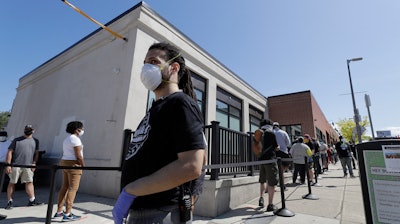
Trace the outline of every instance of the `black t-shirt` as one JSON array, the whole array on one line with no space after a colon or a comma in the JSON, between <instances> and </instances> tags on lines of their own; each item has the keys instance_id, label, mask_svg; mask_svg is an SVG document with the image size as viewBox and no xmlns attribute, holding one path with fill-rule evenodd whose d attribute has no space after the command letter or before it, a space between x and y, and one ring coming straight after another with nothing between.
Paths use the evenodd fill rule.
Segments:
<instances>
[{"instance_id":1,"label":"black t-shirt","mask_svg":"<svg viewBox=\"0 0 400 224\"><path fill-rule=\"evenodd\" d=\"M319 147L320 149L320 145L317 141L313 141L314 149L314 153L319 153L320 152Z\"/></svg>"},{"instance_id":2,"label":"black t-shirt","mask_svg":"<svg viewBox=\"0 0 400 224\"><path fill-rule=\"evenodd\" d=\"M311 149L309 150L314 150L315 148L314 149L315 146L311 140L310 140L306 143L305 144Z\"/></svg>"},{"instance_id":3,"label":"black t-shirt","mask_svg":"<svg viewBox=\"0 0 400 224\"><path fill-rule=\"evenodd\" d=\"M206 147L203 132L203 122L201 113L195 101L183 92L176 92L163 99L158 100L154 102L151 108L142 120L134 134L123 164L121 180L121 187L125 187L127 184L140 178L151 174L168 164L174 161L178 158L178 153L195 149L203 149ZM169 204L172 200L176 199L179 193L179 187L170 190L149 195L137 197L131 207L134 208L154 208ZM198 181L192 181L195 185Z\"/></svg>"},{"instance_id":4,"label":"black t-shirt","mask_svg":"<svg viewBox=\"0 0 400 224\"><path fill-rule=\"evenodd\" d=\"M350 157L351 157L351 153L350 148L348 144L344 142L337 142L335 146L337 153L339 157L339 158Z\"/></svg>"}]
</instances>

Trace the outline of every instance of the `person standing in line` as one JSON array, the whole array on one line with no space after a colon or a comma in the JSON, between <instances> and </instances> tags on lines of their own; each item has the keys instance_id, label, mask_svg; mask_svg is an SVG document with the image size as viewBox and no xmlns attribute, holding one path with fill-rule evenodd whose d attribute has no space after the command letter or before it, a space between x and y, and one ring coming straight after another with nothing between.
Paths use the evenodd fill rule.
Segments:
<instances>
[{"instance_id":1,"label":"person standing in line","mask_svg":"<svg viewBox=\"0 0 400 224\"><path fill-rule=\"evenodd\" d=\"M155 94L155 100L134 133L122 166L121 181L122 190L115 204L112 212L115 224L121 224L128 216L127 224L141 223L191 223L193 202L189 198L200 193L203 179L202 171L205 155L206 142L203 132L204 123L193 89L190 72L178 48L168 43L155 43L149 48L145 58L141 74L141 79L144 86Z\"/></svg>"},{"instance_id":2,"label":"person standing in line","mask_svg":"<svg viewBox=\"0 0 400 224\"><path fill-rule=\"evenodd\" d=\"M335 144L337 153L342 166L344 175L343 177L347 177L347 168L348 168L350 175L353 179L355 177L353 173L351 157L351 150L349 144L348 144L344 141L342 136L339 136L339 142L338 142Z\"/></svg>"},{"instance_id":3,"label":"person standing in line","mask_svg":"<svg viewBox=\"0 0 400 224\"><path fill-rule=\"evenodd\" d=\"M318 175L324 173L322 172L321 163L320 148L320 144L317 139L313 137L312 139L311 137L311 141L314 145L314 152L313 159L315 167L314 173L315 172L316 172L318 177Z\"/></svg>"},{"instance_id":4,"label":"person standing in line","mask_svg":"<svg viewBox=\"0 0 400 224\"><path fill-rule=\"evenodd\" d=\"M62 183L61 188L58 195L58 200L57 211L53 218L61 218L62 221L71 221L78 220L82 217L73 214L71 212L74 200L79 187L82 174L82 169L62 169ZM78 121L72 121L67 124L66 128L66 132L71 134L63 140L63 155L59 163L60 166L84 167L85 165L83 154L83 146L82 142L80 138L84 133L84 127L82 122ZM62 209L65 204L65 213Z\"/></svg>"},{"instance_id":5,"label":"person standing in line","mask_svg":"<svg viewBox=\"0 0 400 224\"><path fill-rule=\"evenodd\" d=\"M292 155L294 166L294 170L293 174L292 179L293 184L295 184L297 179L298 173L300 177L300 184L304 184L305 182L306 169L305 158L306 157L308 158L312 156L312 153L310 149L307 145L303 143L303 137L298 137L297 142L293 144L290 150L290 154Z\"/></svg>"},{"instance_id":6,"label":"person standing in line","mask_svg":"<svg viewBox=\"0 0 400 224\"><path fill-rule=\"evenodd\" d=\"M323 173L328 170L328 145L326 143L322 142L320 144L320 150L319 148L321 161L322 163L322 173Z\"/></svg>"},{"instance_id":7,"label":"person standing in line","mask_svg":"<svg viewBox=\"0 0 400 224\"><path fill-rule=\"evenodd\" d=\"M0 162L5 162L6 160L7 155L9 146L10 146L11 142L8 138L8 133L5 131L0 131Z\"/></svg>"},{"instance_id":8,"label":"person standing in line","mask_svg":"<svg viewBox=\"0 0 400 224\"><path fill-rule=\"evenodd\" d=\"M276 158L276 152L280 150L274 133L272 129L272 122L264 118L260 123L260 129L257 129L254 134L253 151L258 152L259 160L270 160ZM260 185L260 191L259 206L264 207L264 202L263 195L267 189L268 195L268 205L266 211L273 211L278 208L273 204L273 200L275 189L275 187L278 183L278 169L276 163L269 163L267 164L261 164L260 167L259 181Z\"/></svg>"},{"instance_id":9,"label":"person standing in line","mask_svg":"<svg viewBox=\"0 0 400 224\"><path fill-rule=\"evenodd\" d=\"M349 141L349 146L351 150L352 159L353 169L353 170L356 169L356 165L355 161L356 153L355 145L353 141Z\"/></svg>"},{"instance_id":10,"label":"person standing in line","mask_svg":"<svg viewBox=\"0 0 400 224\"><path fill-rule=\"evenodd\" d=\"M12 165L24 165L36 166L39 156L39 140L33 137L34 129L32 125L26 125L24 129L24 135L16 138L12 141L7 152L6 163L11 164L11 165L6 167L6 172L9 176L10 180L7 189L7 194L8 202L4 209L11 209L13 206L13 196L15 189L15 185L21 177L21 183L25 183L25 189L28 196L29 197L28 206L35 206L43 204L37 201L35 197L33 180L35 168L13 167Z\"/></svg>"},{"instance_id":11,"label":"person standing in line","mask_svg":"<svg viewBox=\"0 0 400 224\"><path fill-rule=\"evenodd\" d=\"M328 164L329 165L331 163L333 163L332 148L330 144L326 145L328 146L327 149Z\"/></svg>"},{"instance_id":12,"label":"person standing in line","mask_svg":"<svg viewBox=\"0 0 400 224\"><path fill-rule=\"evenodd\" d=\"M0 162L4 162L6 161L7 151L8 153L8 148L11 143L11 142L8 138L8 133L5 131L0 131ZM6 219L7 216L5 215L0 214L0 220ZM2 190L1 188L0 190Z\"/></svg>"},{"instance_id":13,"label":"person standing in line","mask_svg":"<svg viewBox=\"0 0 400 224\"><path fill-rule=\"evenodd\" d=\"M312 184L313 182L314 177L314 173L313 171L315 159L314 155L315 151L315 145L311 140L311 138L309 134L305 134L304 137L304 143L309 147L312 152L313 156L310 157L308 162L309 168L309 180Z\"/></svg>"},{"instance_id":14,"label":"person standing in line","mask_svg":"<svg viewBox=\"0 0 400 224\"><path fill-rule=\"evenodd\" d=\"M291 142L289 136L286 131L282 130L278 122L274 122L273 125L273 130L276 137L276 140L279 146L279 151L276 152L276 157L284 158L290 158L290 155L288 151L291 145ZM289 168L290 162L286 161L282 161L282 176L284 179L284 174L288 169ZM286 186L284 186L284 189L286 189Z\"/></svg>"},{"instance_id":15,"label":"person standing in line","mask_svg":"<svg viewBox=\"0 0 400 224\"><path fill-rule=\"evenodd\" d=\"M334 162L335 166L338 160L337 150L335 144L333 144L331 148L332 152L333 164Z\"/></svg>"}]
</instances>

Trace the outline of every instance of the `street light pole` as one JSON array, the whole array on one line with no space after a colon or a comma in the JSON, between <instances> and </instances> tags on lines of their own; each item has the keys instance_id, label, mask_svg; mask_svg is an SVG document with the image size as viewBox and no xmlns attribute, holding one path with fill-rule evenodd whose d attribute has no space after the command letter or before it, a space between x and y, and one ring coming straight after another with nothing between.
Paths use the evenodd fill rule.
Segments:
<instances>
[{"instance_id":1,"label":"street light pole","mask_svg":"<svg viewBox=\"0 0 400 224\"><path fill-rule=\"evenodd\" d=\"M354 94L352 82L350 70L350 65L349 67L350 62L355 61L359 61L363 59L361 56L360 58L356 58L348 59L347 61L347 65L349 78L351 91L352 99L354 114L354 120L356 125L356 129L358 138L358 143L360 143L362 142L361 137L361 128L359 124L359 114L358 110L356 106Z\"/></svg>"}]
</instances>

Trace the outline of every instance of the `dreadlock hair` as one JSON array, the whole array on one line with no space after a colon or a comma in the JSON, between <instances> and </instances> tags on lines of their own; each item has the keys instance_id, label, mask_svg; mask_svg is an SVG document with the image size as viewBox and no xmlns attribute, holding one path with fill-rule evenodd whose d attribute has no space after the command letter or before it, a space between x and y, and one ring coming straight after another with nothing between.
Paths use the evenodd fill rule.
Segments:
<instances>
[{"instance_id":1,"label":"dreadlock hair","mask_svg":"<svg viewBox=\"0 0 400 224\"><path fill-rule=\"evenodd\" d=\"M156 43L150 46L151 47L147 50L157 49L162 50L166 52L167 58L164 58L165 62L171 59L171 58L175 58L170 62L170 64L175 62L179 64L180 68L178 74L178 85L179 89L183 89L181 90L188 95L196 101L197 101L196 95L194 94L190 71L186 66L185 64L185 60L180 54L180 52L178 48L168 43L162 42L160 43Z\"/></svg>"}]
</instances>

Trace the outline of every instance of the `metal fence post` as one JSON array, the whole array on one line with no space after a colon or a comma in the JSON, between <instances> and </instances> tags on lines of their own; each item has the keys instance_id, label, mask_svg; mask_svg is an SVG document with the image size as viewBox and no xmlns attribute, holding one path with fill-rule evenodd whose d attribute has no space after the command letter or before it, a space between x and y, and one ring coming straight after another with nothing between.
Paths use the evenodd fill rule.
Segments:
<instances>
[{"instance_id":1,"label":"metal fence post","mask_svg":"<svg viewBox=\"0 0 400 224\"><path fill-rule=\"evenodd\" d=\"M247 132L248 136L247 137L247 149L248 147L247 153L248 157L246 158L253 160L254 158L254 156L252 150L252 143L253 133L251 132ZM253 176L255 175L254 166L248 166L248 170L250 171L249 176Z\"/></svg>"},{"instance_id":2,"label":"metal fence post","mask_svg":"<svg viewBox=\"0 0 400 224\"><path fill-rule=\"evenodd\" d=\"M0 162L0 192L2 192L3 188L4 181L5 175L5 168L6 166L4 162Z\"/></svg>"},{"instance_id":3,"label":"metal fence post","mask_svg":"<svg viewBox=\"0 0 400 224\"><path fill-rule=\"evenodd\" d=\"M292 217L296 214L295 213L286 208L284 190L285 192L284 179L282 165L282 160L279 156L277 159L278 170L279 174L279 181L281 194L281 198L282 208L277 210L273 212L276 215L286 217Z\"/></svg>"},{"instance_id":4,"label":"metal fence post","mask_svg":"<svg viewBox=\"0 0 400 224\"><path fill-rule=\"evenodd\" d=\"M58 169L58 167L57 165L53 165L51 168L51 174L50 191L48 203L46 219L46 224L50 224L51 222L52 211L53 207L54 194L56 183L55 185L56 177L56 173Z\"/></svg>"},{"instance_id":5,"label":"metal fence post","mask_svg":"<svg viewBox=\"0 0 400 224\"><path fill-rule=\"evenodd\" d=\"M302 196L304 197L301 198L305 199L318 200L319 198L319 197L313 194L312 195L311 188L311 187L309 171L308 159L309 158L305 157L305 163L306 175L308 187L308 194Z\"/></svg>"},{"instance_id":6,"label":"metal fence post","mask_svg":"<svg viewBox=\"0 0 400 224\"><path fill-rule=\"evenodd\" d=\"M212 128L211 126L212 133L211 152L211 162L213 165L216 164L220 164L220 144L219 142L220 138L219 133L220 135L219 127L219 123L221 122L216 121L212 121ZM217 169L212 169L211 171L211 175L210 180L218 180L219 178L219 174L220 170L219 168Z\"/></svg>"}]
</instances>

